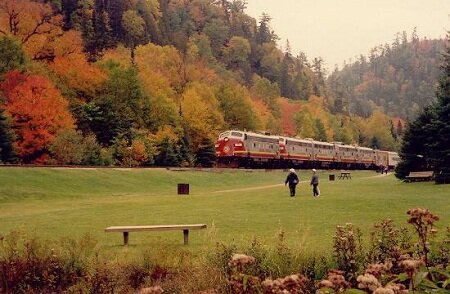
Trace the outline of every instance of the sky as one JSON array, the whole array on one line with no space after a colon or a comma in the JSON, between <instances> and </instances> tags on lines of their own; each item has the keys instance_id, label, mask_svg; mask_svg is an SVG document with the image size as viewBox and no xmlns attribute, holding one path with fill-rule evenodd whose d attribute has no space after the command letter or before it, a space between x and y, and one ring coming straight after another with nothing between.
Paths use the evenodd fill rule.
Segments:
<instances>
[{"instance_id":1,"label":"sky","mask_svg":"<svg viewBox=\"0 0 450 294\"><path fill-rule=\"evenodd\" d=\"M447 32L450 28L450 0L247 0L247 13L258 20L263 12L268 13L272 18L272 28L279 37L279 47L284 48L288 38L292 53L296 55L301 51L305 52L309 60L319 56L323 58L329 71L333 70L336 64L341 68L344 61L348 62L361 54L368 56L369 50L381 44L392 43L397 33L406 31L409 37L416 26L419 39L445 38Z\"/></svg>"}]
</instances>

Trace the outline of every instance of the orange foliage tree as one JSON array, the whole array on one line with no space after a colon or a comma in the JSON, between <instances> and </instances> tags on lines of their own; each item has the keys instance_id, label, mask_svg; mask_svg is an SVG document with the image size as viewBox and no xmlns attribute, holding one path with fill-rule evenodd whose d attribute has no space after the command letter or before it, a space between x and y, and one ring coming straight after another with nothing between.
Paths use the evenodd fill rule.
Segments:
<instances>
[{"instance_id":1,"label":"orange foliage tree","mask_svg":"<svg viewBox=\"0 0 450 294\"><path fill-rule=\"evenodd\" d=\"M83 41L80 33L75 31L68 31L61 38L61 43L54 47L56 56L53 61L49 63L49 66L68 87L74 90L81 99L86 100L95 96L96 91L106 79L106 74L96 65L88 62L83 50Z\"/></svg>"},{"instance_id":2,"label":"orange foliage tree","mask_svg":"<svg viewBox=\"0 0 450 294\"><path fill-rule=\"evenodd\" d=\"M294 122L294 118L295 114L301 110L301 106L299 102L295 101L292 101L288 99L279 97L281 98L278 98L278 102L280 106L281 112L281 125L283 132L284 135L293 136L296 132L296 128Z\"/></svg>"},{"instance_id":3,"label":"orange foliage tree","mask_svg":"<svg viewBox=\"0 0 450 294\"><path fill-rule=\"evenodd\" d=\"M45 163L48 158L48 153L47 149L55 137L58 131L74 128L74 121L68 109L68 103L62 96L59 90L45 77L34 75L29 75L23 74L17 71L10 71L4 75L4 80L0 85L0 90L6 98L5 104L5 108L12 118L13 126L17 136L17 148L19 155L24 162Z\"/></svg>"},{"instance_id":4,"label":"orange foliage tree","mask_svg":"<svg viewBox=\"0 0 450 294\"><path fill-rule=\"evenodd\" d=\"M55 49L53 48L56 44L60 44L59 39L63 34L62 27L62 16L55 13L52 9L50 5L28 0L2 0L0 3L0 34L14 37L17 40L23 45L26 51L31 58L37 60L47 60L52 59L55 55Z\"/></svg>"}]
</instances>

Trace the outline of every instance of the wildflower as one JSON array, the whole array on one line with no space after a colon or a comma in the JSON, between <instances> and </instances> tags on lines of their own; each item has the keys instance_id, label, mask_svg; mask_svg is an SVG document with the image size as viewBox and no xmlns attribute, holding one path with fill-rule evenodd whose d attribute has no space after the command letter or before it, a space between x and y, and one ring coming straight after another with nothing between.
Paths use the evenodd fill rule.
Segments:
<instances>
[{"instance_id":1,"label":"wildflower","mask_svg":"<svg viewBox=\"0 0 450 294\"><path fill-rule=\"evenodd\" d=\"M294 275L287 276L283 278L279 278L275 280L267 279L260 284L265 288L265 293L297 293L299 294L304 293L308 293L307 286L308 279L301 275L294 274Z\"/></svg>"},{"instance_id":2,"label":"wildflower","mask_svg":"<svg viewBox=\"0 0 450 294\"><path fill-rule=\"evenodd\" d=\"M439 220L439 217L432 214L428 209L422 208L412 208L407 211L407 214L411 216L410 217L408 221L408 223L414 224L418 224L422 222L424 222L429 225L432 225L435 221Z\"/></svg>"},{"instance_id":3,"label":"wildflower","mask_svg":"<svg viewBox=\"0 0 450 294\"><path fill-rule=\"evenodd\" d=\"M154 286L152 287L142 288L139 293L140 294L160 294L164 292L164 290L159 286Z\"/></svg>"},{"instance_id":4,"label":"wildflower","mask_svg":"<svg viewBox=\"0 0 450 294\"><path fill-rule=\"evenodd\" d=\"M380 263L374 264L370 264L364 272L366 274L370 274L374 276L378 279L384 274L391 269L393 265L392 262L388 261L387 261L383 264L378 264Z\"/></svg>"},{"instance_id":5,"label":"wildflower","mask_svg":"<svg viewBox=\"0 0 450 294\"><path fill-rule=\"evenodd\" d=\"M236 266L234 267L242 266L250 264L252 264L255 262L255 258L254 257L242 254L234 254L231 259L229 263L230 266Z\"/></svg>"},{"instance_id":6,"label":"wildflower","mask_svg":"<svg viewBox=\"0 0 450 294\"><path fill-rule=\"evenodd\" d=\"M376 289L373 293L374 294L395 294L395 292L390 288L389 288L380 287Z\"/></svg>"},{"instance_id":7,"label":"wildflower","mask_svg":"<svg viewBox=\"0 0 450 294\"><path fill-rule=\"evenodd\" d=\"M371 291L375 291L377 289L382 286L381 284L375 276L371 274L365 274L357 277L358 284L358 288L363 289L367 289Z\"/></svg>"},{"instance_id":8,"label":"wildflower","mask_svg":"<svg viewBox=\"0 0 450 294\"><path fill-rule=\"evenodd\" d=\"M416 272L419 268L421 266L425 265L424 261L420 259L414 259L410 258L412 259L406 259L399 262L399 266L409 274L410 276Z\"/></svg>"},{"instance_id":9,"label":"wildflower","mask_svg":"<svg viewBox=\"0 0 450 294\"><path fill-rule=\"evenodd\" d=\"M324 280L320 281L317 285L318 288L333 288L334 286L332 282L328 280Z\"/></svg>"},{"instance_id":10,"label":"wildflower","mask_svg":"<svg viewBox=\"0 0 450 294\"><path fill-rule=\"evenodd\" d=\"M335 270L330 270L327 276L327 280L322 280L322 281L318 283L318 288L323 287L332 288L336 290L337 292L342 291L346 289L351 287L351 284L345 280L344 273L343 271Z\"/></svg>"},{"instance_id":11,"label":"wildflower","mask_svg":"<svg viewBox=\"0 0 450 294\"><path fill-rule=\"evenodd\" d=\"M401 284L397 284L393 283L394 284L389 284L384 287L380 287L376 289L373 293L374 294L407 294L408 292L408 290L406 290L405 286Z\"/></svg>"},{"instance_id":12,"label":"wildflower","mask_svg":"<svg viewBox=\"0 0 450 294\"><path fill-rule=\"evenodd\" d=\"M216 290L212 289L210 290L202 291L197 294L218 294Z\"/></svg>"}]
</instances>

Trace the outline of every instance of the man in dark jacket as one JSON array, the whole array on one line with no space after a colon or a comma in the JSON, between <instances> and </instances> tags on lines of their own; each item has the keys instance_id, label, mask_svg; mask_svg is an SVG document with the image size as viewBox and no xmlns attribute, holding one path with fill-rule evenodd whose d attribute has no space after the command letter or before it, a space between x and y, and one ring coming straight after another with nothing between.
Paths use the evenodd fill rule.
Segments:
<instances>
[{"instance_id":1,"label":"man in dark jacket","mask_svg":"<svg viewBox=\"0 0 450 294\"><path fill-rule=\"evenodd\" d=\"M319 197L320 193L319 192L318 186L319 182L319 179L315 169L312 169L313 174L311 180L310 185L314 186L313 187L313 196L315 197Z\"/></svg>"},{"instance_id":2,"label":"man in dark jacket","mask_svg":"<svg viewBox=\"0 0 450 294\"><path fill-rule=\"evenodd\" d=\"M289 171L290 171L285 181L285 185L288 184L289 184L290 194L291 197L294 197L296 192L296 186L299 182L299 180L297 174L296 174L294 169L291 168Z\"/></svg>"}]
</instances>

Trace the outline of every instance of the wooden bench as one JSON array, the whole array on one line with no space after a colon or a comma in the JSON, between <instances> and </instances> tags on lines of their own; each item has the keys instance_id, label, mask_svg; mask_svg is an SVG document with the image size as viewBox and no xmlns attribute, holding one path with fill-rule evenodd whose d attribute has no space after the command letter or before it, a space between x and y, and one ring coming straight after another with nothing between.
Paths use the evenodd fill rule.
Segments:
<instances>
[{"instance_id":1,"label":"wooden bench","mask_svg":"<svg viewBox=\"0 0 450 294\"><path fill-rule=\"evenodd\" d=\"M410 172L408 176L406 176L404 181L406 182L419 181L428 181L433 179L434 173L433 171L419 171L417 172Z\"/></svg>"},{"instance_id":2,"label":"wooden bench","mask_svg":"<svg viewBox=\"0 0 450 294\"><path fill-rule=\"evenodd\" d=\"M351 175L350 172L341 172L340 177L339 175L339 179L351 179Z\"/></svg>"},{"instance_id":3,"label":"wooden bench","mask_svg":"<svg viewBox=\"0 0 450 294\"><path fill-rule=\"evenodd\" d=\"M206 224L189 224L187 225L158 225L136 226L114 226L105 228L105 232L119 232L123 233L124 245L127 245L129 240L129 232L154 231L165 231L182 230L184 238L184 245L188 245L189 230L195 230L208 228Z\"/></svg>"}]
</instances>

